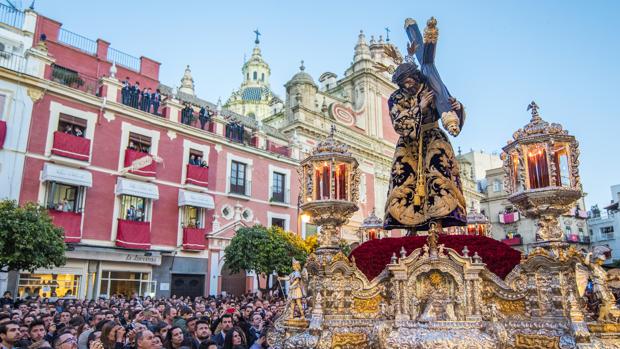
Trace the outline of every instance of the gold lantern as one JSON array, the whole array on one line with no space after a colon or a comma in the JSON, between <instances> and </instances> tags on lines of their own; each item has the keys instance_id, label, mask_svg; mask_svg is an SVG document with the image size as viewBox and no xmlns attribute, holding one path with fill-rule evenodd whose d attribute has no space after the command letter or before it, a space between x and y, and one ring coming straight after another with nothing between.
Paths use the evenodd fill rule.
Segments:
<instances>
[{"instance_id":1,"label":"gold lantern","mask_svg":"<svg viewBox=\"0 0 620 349\"><path fill-rule=\"evenodd\" d=\"M304 213L309 215L312 223L321 227L319 234L319 248L338 248L338 229L347 222L354 212L358 210L357 202L359 197L359 172L357 160L351 156L347 145L337 142L334 138L335 127L333 125L329 136L317 145L309 156L300 163L299 176L301 184L301 203L300 207Z\"/></svg>"},{"instance_id":2,"label":"gold lantern","mask_svg":"<svg viewBox=\"0 0 620 349\"><path fill-rule=\"evenodd\" d=\"M504 169L507 175L505 186L510 195L507 199L521 210L524 216L538 220L537 241L563 241L563 233L558 224L558 216L568 211L571 207L582 195L578 166L579 149L577 140L571 135L559 124L546 122L539 116L537 103L533 102L527 106L532 116L530 122L513 134L513 138L503 149L502 157L504 164Z\"/></svg>"}]
</instances>

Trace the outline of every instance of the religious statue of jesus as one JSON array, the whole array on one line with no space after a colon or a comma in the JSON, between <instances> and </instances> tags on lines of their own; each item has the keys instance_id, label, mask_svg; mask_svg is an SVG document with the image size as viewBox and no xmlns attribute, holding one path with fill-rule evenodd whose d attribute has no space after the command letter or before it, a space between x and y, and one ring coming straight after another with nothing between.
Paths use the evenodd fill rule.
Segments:
<instances>
[{"instance_id":1,"label":"religious statue of jesus","mask_svg":"<svg viewBox=\"0 0 620 349\"><path fill-rule=\"evenodd\" d=\"M450 134L455 136L460 132L465 116L462 104L450 95L441 81L432 61L437 38L436 21L432 20L432 29L426 28L424 42L424 55L417 55L423 66L421 71L413 60L413 56L420 43L414 41L410 46L408 59L397 67L392 76L392 81L400 87L389 98L388 105L393 127L400 137L396 145L385 212L384 228L388 230L395 229L405 229L409 235L435 228L440 232L442 227L459 226L466 226L466 204L462 191L459 167L452 147L445 132L439 128L439 119ZM440 100L447 103L447 107L437 108Z\"/></svg>"}]
</instances>

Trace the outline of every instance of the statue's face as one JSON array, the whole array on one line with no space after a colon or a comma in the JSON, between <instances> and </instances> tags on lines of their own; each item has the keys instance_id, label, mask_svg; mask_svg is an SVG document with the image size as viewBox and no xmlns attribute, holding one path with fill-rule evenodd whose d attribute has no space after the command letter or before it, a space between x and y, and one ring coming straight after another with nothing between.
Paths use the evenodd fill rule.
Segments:
<instances>
[{"instance_id":1,"label":"statue's face","mask_svg":"<svg viewBox=\"0 0 620 349\"><path fill-rule=\"evenodd\" d=\"M419 88L419 82L415 80L415 79L411 77L408 77L403 80L402 84L402 88L406 90L410 93L416 93Z\"/></svg>"}]
</instances>

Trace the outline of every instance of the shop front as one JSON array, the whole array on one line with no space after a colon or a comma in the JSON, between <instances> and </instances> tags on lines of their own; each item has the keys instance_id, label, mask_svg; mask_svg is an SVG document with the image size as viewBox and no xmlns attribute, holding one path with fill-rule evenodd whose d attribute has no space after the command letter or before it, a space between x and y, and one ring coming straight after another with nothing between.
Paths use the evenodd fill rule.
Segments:
<instances>
[{"instance_id":1,"label":"shop front","mask_svg":"<svg viewBox=\"0 0 620 349\"><path fill-rule=\"evenodd\" d=\"M39 296L45 298L73 298L77 297L81 298L85 296L87 269L87 262L80 260L75 260L69 259L64 267L49 269L37 269L32 273L25 271L20 272L17 276L17 295L22 298Z\"/></svg>"}]
</instances>

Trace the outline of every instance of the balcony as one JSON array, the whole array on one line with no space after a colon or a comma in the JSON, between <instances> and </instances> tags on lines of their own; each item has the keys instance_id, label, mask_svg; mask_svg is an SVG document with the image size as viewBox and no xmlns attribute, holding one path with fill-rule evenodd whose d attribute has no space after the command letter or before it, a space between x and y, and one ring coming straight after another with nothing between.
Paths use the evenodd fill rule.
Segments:
<instances>
[{"instance_id":1,"label":"balcony","mask_svg":"<svg viewBox=\"0 0 620 349\"><path fill-rule=\"evenodd\" d=\"M236 177L230 177L229 181L230 185L228 193L233 195L240 196L249 197L251 194L251 181L247 180L244 180L246 181L240 183Z\"/></svg>"},{"instance_id":2,"label":"balcony","mask_svg":"<svg viewBox=\"0 0 620 349\"><path fill-rule=\"evenodd\" d=\"M52 219L53 224L64 229L64 239L65 243L77 243L81 241L81 224L82 214L80 213L58 211L56 210L48 210L49 214Z\"/></svg>"},{"instance_id":3,"label":"balcony","mask_svg":"<svg viewBox=\"0 0 620 349\"><path fill-rule=\"evenodd\" d=\"M208 175L209 169L208 167L204 167L188 164L187 167L186 184L191 184L204 187L208 187Z\"/></svg>"},{"instance_id":4,"label":"balcony","mask_svg":"<svg viewBox=\"0 0 620 349\"><path fill-rule=\"evenodd\" d=\"M16 71L17 72L26 73L26 59L22 56L8 52L4 51L0 53L0 66L10 70Z\"/></svg>"},{"instance_id":5,"label":"balcony","mask_svg":"<svg viewBox=\"0 0 620 349\"><path fill-rule=\"evenodd\" d=\"M574 234L568 234L566 237L567 242L572 243L578 243L589 244L590 242L590 238L589 236Z\"/></svg>"},{"instance_id":6,"label":"balcony","mask_svg":"<svg viewBox=\"0 0 620 349\"><path fill-rule=\"evenodd\" d=\"M118 218L118 222L116 242L116 246L133 249L141 249L145 250L150 248L150 222L145 222L126 220Z\"/></svg>"},{"instance_id":7,"label":"balcony","mask_svg":"<svg viewBox=\"0 0 620 349\"><path fill-rule=\"evenodd\" d=\"M270 203L279 204L289 204L290 202L290 191L289 189L285 190L276 191L275 192L273 187L270 187L270 191L271 195L269 201Z\"/></svg>"},{"instance_id":8,"label":"balcony","mask_svg":"<svg viewBox=\"0 0 620 349\"><path fill-rule=\"evenodd\" d=\"M128 173L149 177L156 177L156 171L157 167L156 163L150 155L150 154L130 149L126 149L125 154L124 167L129 169Z\"/></svg>"},{"instance_id":9,"label":"balcony","mask_svg":"<svg viewBox=\"0 0 620 349\"><path fill-rule=\"evenodd\" d=\"M522 242L522 238L520 237L512 237L514 238L509 238L501 240L503 243L509 246L518 246L523 244Z\"/></svg>"},{"instance_id":10,"label":"balcony","mask_svg":"<svg viewBox=\"0 0 620 349\"><path fill-rule=\"evenodd\" d=\"M86 76L75 71L64 67L52 64L51 80L64 85L96 96L100 96L100 88L101 86L98 79Z\"/></svg>"},{"instance_id":11,"label":"balcony","mask_svg":"<svg viewBox=\"0 0 620 349\"><path fill-rule=\"evenodd\" d=\"M283 145L279 145L275 143L268 140L266 142L266 149L267 151L282 155L288 157L290 157L290 148L287 146Z\"/></svg>"},{"instance_id":12,"label":"balcony","mask_svg":"<svg viewBox=\"0 0 620 349\"><path fill-rule=\"evenodd\" d=\"M206 237L205 239L206 229L185 227L183 229L183 244L182 246L184 250L195 251L205 250L206 246Z\"/></svg>"},{"instance_id":13,"label":"balcony","mask_svg":"<svg viewBox=\"0 0 620 349\"><path fill-rule=\"evenodd\" d=\"M2 4L0 4L0 22L16 28L22 29L23 24L24 20L24 13L12 7Z\"/></svg>"},{"instance_id":14,"label":"balcony","mask_svg":"<svg viewBox=\"0 0 620 349\"><path fill-rule=\"evenodd\" d=\"M519 214L518 212L512 212L508 213L500 213L499 216L499 222L503 224L508 224L516 222L520 219Z\"/></svg>"},{"instance_id":15,"label":"balcony","mask_svg":"<svg viewBox=\"0 0 620 349\"><path fill-rule=\"evenodd\" d=\"M586 219L588 218L588 212L584 210L579 210L575 207L574 207L564 216L569 216L577 218Z\"/></svg>"},{"instance_id":16,"label":"balcony","mask_svg":"<svg viewBox=\"0 0 620 349\"><path fill-rule=\"evenodd\" d=\"M91 141L86 138L76 136L58 131L54 132L53 146L51 150L52 154L82 161L89 161L90 147Z\"/></svg>"},{"instance_id":17,"label":"balcony","mask_svg":"<svg viewBox=\"0 0 620 349\"><path fill-rule=\"evenodd\" d=\"M0 120L0 150L3 149L5 138L6 140L7 129L7 125L6 121Z\"/></svg>"}]
</instances>

